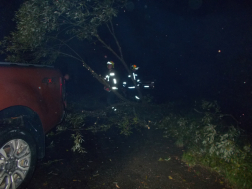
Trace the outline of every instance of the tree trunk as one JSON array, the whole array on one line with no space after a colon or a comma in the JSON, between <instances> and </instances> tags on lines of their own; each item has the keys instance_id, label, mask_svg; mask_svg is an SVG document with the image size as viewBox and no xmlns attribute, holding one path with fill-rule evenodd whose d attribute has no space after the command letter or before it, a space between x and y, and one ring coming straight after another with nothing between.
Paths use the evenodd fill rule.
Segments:
<instances>
[{"instance_id":1,"label":"tree trunk","mask_svg":"<svg viewBox=\"0 0 252 189\"><path fill-rule=\"evenodd\" d=\"M93 76L94 77L103 85L109 88L110 88L111 91L114 92L117 97L122 100L126 102L130 102L129 100L123 97L120 93L115 90L112 90L107 82L93 70L83 61L82 63L84 68L85 67Z\"/></svg>"}]
</instances>

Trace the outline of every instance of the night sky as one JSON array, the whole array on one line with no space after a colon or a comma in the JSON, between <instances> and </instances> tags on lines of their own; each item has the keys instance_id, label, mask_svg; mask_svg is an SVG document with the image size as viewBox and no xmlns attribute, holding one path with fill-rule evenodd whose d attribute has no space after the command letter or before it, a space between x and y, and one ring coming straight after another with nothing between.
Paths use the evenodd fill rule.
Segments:
<instances>
[{"instance_id":1,"label":"night sky","mask_svg":"<svg viewBox=\"0 0 252 189\"><path fill-rule=\"evenodd\" d=\"M114 20L116 34L122 47L125 60L129 64L135 64L140 67L139 76L143 80L155 80L156 86L154 94L158 102L177 101L175 100L192 101L202 99L213 100L217 100L224 110L228 113L233 113L237 117L251 123L252 117L251 113L252 81L250 74L252 70L252 4L242 0L211 0L207 1L201 0L136 0L134 1L129 1L125 9L121 9L118 16ZM118 70L122 73L123 69L121 65L117 64L118 60L110 53L96 43L90 43L88 41L83 49L83 54L84 58L98 74L103 74L106 69L106 62L110 60L114 61ZM90 77L89 73L78 65L71 61L64 62L64 66L60 66L64 72L70 72L78 86L90 86L90 83L97 88L102 88L98 82ZM6 3L1 2L1 38L14 28L14 25L10 23L15 10L18 6L18 1L13 0ZM111 38L104 28L100 28L101 35L105 41L110 43L112 47L114 44ZM104 69L100 66L104 61ZM2 55L0 61L5 61ZM59 61L55 65L62 65ZM11 10L6 12L6 7Z\"/></svg>"},{"instance_id":2,"label":"night sky","mask_svg":"<svg viewBox=\"0 0 252 189\"><path fill-rule=\"evenodd\" d=\"M197 0L195 7L189 5L189 1L180 1L180 3L176 3L161 1L159 3L152 1L136 1L134 11L129 11L117 19L120 36L123 45L123 49L127 49L126 59L130 62L138 64L146 76L157 79L157 83L164 93L168 96L172 93L176 95L187 97L190 93L203 95L201 94L205 92L214 94L221 93L225 83L229 83L231 78L225 75L225 67L227 63L232 64L239 64L235 60L242 56L250 58L252 49L251 40L251 18L250 9L246 8L244 4L240 4L230 1L229 2L213 1L209 4L203 4L197 6ZM236 69L238 65L233 65Z\"/></svg>"}]
</instances>

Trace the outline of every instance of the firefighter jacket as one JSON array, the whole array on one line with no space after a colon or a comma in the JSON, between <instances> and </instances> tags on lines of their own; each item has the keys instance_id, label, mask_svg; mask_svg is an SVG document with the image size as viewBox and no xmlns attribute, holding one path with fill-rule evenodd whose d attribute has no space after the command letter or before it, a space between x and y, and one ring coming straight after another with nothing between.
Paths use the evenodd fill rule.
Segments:
<instances>
[{"instance_id":1,"label":"firefighter jacket","mask_svg":"<svg viewBox=\"0 0 252 189\"><path fill-rule=\"evenodd\" d=\"M123 82L123 87L126 88L131 89L131 90L136 88L137 85L137 87L138 87L142 89L142 88L145 89L153 89L154 87L154 80L153 82L151 81L143 81L143 82L138 78L138 74L135 72L134 72L130 75L128 75L128 79ZM136 83L136 86L134 85L134 83L133 83L131 78L133 78L133 79Z\"/></svg>"},{"instance_id":2,"label":"firefighter jacket","mask_svg":"<svg viewBox=\"0 0 252 189\"><path fill-rule=\"evenodd\" d=\"M123 87L125 87L129 89L135 89L136 87L132 81L132 77L133 79L136 83L137 87L140 87L141 81L140 83L140 79L138 79L138 73L137 75L134 71L131 75L128 75L128 79L127 80L123 82Z\"/></svg>"},{"instance_id":3,"label":"firefighter jacket","mask_svg":"<svg viewBox=\"0 0 252 189\"><path fill-rule=\"evenodd\" d=\"M118 90L118 80L116 74L116 72L112 69L110 70L109 71L107 75L106 75L104 79L107 81L110 86L111 89L114 90ZM104 89L110 92L110 89L106 87L104 87Z\"/></svg>"}]
</instances>

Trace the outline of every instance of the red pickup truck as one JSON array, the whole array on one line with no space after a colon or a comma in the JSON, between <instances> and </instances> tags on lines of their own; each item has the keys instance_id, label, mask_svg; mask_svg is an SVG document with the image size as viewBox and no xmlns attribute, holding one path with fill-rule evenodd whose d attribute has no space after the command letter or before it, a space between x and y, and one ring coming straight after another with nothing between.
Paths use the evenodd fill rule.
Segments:
<instances>
[{"instance_id":1,"label":"red pickup truck","mask_svg":"<svg viewBox=\"0 0 252 189\"><path fill-rule=\"evenodd\" d=\"M60 71L48 66L22 64L2 63L0 61L0 188L10 188L14 189L23 187L31 177L36 164L37 158L43 158L45 153L45 134L51 129L62 121L65 112L64 109L65 105L64 80Z\"/></svg>"}]
</instances>

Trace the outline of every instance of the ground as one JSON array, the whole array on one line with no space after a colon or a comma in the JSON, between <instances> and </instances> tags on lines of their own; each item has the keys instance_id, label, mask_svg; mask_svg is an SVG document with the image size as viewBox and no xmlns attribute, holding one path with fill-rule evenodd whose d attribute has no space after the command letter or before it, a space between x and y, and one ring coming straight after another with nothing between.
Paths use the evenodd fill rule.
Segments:
<instances>
[{"instance_id":1,"label":"ground","mask_svg":"<svg viewBox=\"0 0 252 189\"><path fill-rule=\"evenodd\" d=\"M190 167L181 161L181 157L184 149L175 146L174 141L162 137L162 131L154 128L152 129L146 129L141 132L137 131L128 137L121 135L116 131L111 130L107 132L94 134L86 131L84 136L85 140L84 146L87 152L83 154L74 153L70 150L73 142L70 139L70 132L64 132L58 135L47 137L47 142L46 157L38 163L35 173L27 189L114 189L118 188L125 189L142 189L146 188L153 189L165 189L169 188L180 189L208 189L222 189L227 188L223 179L215 173L201 167Z\"/></svg>"},{"instance_id":2,"label":"ground","mask_svg":"<svg viewBox=\"0 0 252 189\"><path fill-rule=\"evenodd\" d=\"M73 140L70 135L76 132L72 130L68 130L61 132L52 131L46 138L46 157L38 162L33 178L26 189L128 189L203 189L221 189L228 188L223 178L205 168L198 166L191 167L181 160L182 155L185 148L180 148L174 145L175 141L171 138L164 138L163 130L158 127L159 122L166 114L171 113L182 114L190 108L182 108L180 104L176 110L172 104L160 106L153 105L133 106L125 104L117 105L118 110L116 114L111 114L105 104L100 103L105 101L103 96L97 101L99 98L92 96L82 96L79 98L73 96L74 101L70 101L69 107L76 112L80 112L86 115L84 128L88 128L91 125L96 126L104 123L108 124L112 122L121 123L127 119L133 120L131 116L139 118L140 123L147 126L134 129L131 135L127 136L121 133L120 127L111 127L106 131L94 132L94 130L80 130L85 141L82 143L87 153L72 152Z\"/></svg>"}]
</instances>

